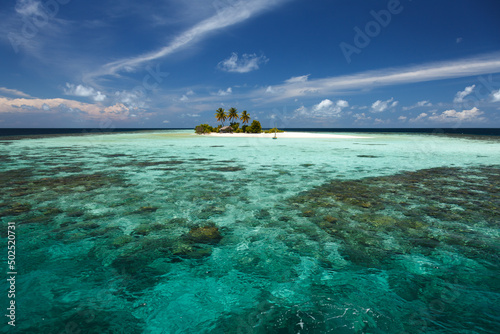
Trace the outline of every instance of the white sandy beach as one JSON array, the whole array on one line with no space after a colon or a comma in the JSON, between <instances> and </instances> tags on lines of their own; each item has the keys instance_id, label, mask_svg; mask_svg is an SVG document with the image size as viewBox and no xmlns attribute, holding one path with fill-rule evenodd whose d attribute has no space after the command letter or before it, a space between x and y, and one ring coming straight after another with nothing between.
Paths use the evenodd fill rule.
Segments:
<instances>
[{"instance_id":1,"label":"white sandy beach","mask_svg":"<svg viewBox=\"0 0 500 334\"><path fill-rule=\"evenodd\" d=\"M366 138L372 138L367 136L357 136L349 135L331 134L315 133L301 132L284 132L282 133L277 133L277 138L318 138L333 139ZM274 137L274 133L263 133L259 134L245 133L210 133L209 136L224 137L247 137L266 138L270 138Z\"/></svg>"}]
</instances>

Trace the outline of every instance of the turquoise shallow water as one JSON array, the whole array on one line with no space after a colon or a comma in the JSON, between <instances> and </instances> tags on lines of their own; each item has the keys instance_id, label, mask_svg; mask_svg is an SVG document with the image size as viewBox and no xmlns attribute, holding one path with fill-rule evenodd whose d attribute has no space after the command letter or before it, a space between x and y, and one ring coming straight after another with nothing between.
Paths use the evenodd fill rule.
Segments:
<instances>
[{"instance_id":1,"label":"turquoise shallow water","mask_svg":"<svg viewBox=\"0 0 500 334\"><path fill-rule=\"evenodd\" d=\"M363 139L296 139L224 138L197 136L188 131L168 131L79 136L67 136L0 141L2 200L0 207L2 244L7 245L7 222L16 222L17 302L16 332L27 333L497 333L500 325L499 239L500 209L500 139L491 137L480 138L406 134L360 134ZM3 331L11 330L5 318L1 325ZM5 282L1 291L9 290Z\"/></svg>"}]
</instances>

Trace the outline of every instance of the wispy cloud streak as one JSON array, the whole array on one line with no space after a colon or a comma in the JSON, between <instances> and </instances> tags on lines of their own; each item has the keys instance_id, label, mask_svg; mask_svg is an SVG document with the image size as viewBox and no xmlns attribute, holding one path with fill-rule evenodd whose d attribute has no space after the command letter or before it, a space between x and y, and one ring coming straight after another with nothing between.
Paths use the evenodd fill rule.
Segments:
<instances>
[{"instance_id":1,"label":"wispy cloud streak","mask_svg":"<svg viewBox=\"0 0 500 334\"><path fill-rule=\"evenodd\" d=\"M216 31L245 21L273 7L290 0L254 0L246 1L240 0L238 1L229 1L226 5L222 4L214 15L200 22L173 39L172 42L158 50L140 55L135 57L115 61L107 64L97 71L87 75L86 79L89 80L96 77L107 75L114 75L122 71L130 71L135 69L142 64L146 62L165 57L178 51L183 48L196 42Z\"/></svg>"},{"instance_id":2,"label":"wispy cloud streak","mask_svg":"<svg viewBox=\"0 0 500 334\"><path fill-rule=\"evenodd\" d=\"M21 91L15 89L11 89L3 87L0 87L0 94L5 94L10 95L23 97L30 98L30 95L27 94Z\"/></svg>"},{"instance_id":3,"label":"wispy cloud streak","mask_svg":"<svg viewBox=\"0 0 500 334\"><path fill-rule=\"evenodd\" d=\"M500 54L491 54L479 57L442 62L432 63L407 67L386 69L359 73L351 75L299 81L293 80L287 80L282 84L271 87L274 94L273 100L279 100L296 97L305 96L315 96L329 94L337 94L386 86L415 83L473 76L500 72ZM258 94L263 94L260 90Z\"/></svg>"}]
</instances>

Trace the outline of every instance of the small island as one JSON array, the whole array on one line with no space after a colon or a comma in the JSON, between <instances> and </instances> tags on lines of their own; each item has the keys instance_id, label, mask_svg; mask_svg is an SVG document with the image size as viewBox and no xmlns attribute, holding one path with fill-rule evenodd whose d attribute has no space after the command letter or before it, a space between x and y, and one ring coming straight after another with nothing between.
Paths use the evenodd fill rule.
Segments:
<instances>
[{"instance_id":1,"label":"small island","mask_svg":"<svg viewBox=\"0 0 500 334\"><path fill-rule=\"evenodd\" d=\"M222 123L215 127L213 127L208 124L202 124L195 127L195 133L201 135L215 133L227 134L240 133L255 134L285 132L282 130L275 128L263 131L259 121L253 120L249 126L248 123L251 120L250 115L245 109L240 116L239 116L236 108L230 108L227 113L223 108L218 108L215 115L217 121ZM227 119L231 124L224 126L224 123ZM238 119L243 124L241 128Z\"/></svg>"},{"instance_id":2,"label":"small island","mask_svg":"<svg viewBox=\"0 0 500 334\"><path fill-rule=\"evenodd\" d=\"M201 124L195 127L195 133L200 135L239 137L276 138L276 134L279 133L281 138L307 138L326 139L357 138L361 139L372 138L367 136L347 135L320 133L296 132L286 132L275 127L268 130L263 130L260 122L254 119L250 125L248 125L251 118L245 109L240 116L239 116L236 108L231 108L226 112L222 107L216 110L215 116L217 121L221 123L214 127L213 127L208 124ZM227 119L231 124L225 126L224 123ZM243 124L240 128L239 120Z\"/></svg>"}]
</instances>

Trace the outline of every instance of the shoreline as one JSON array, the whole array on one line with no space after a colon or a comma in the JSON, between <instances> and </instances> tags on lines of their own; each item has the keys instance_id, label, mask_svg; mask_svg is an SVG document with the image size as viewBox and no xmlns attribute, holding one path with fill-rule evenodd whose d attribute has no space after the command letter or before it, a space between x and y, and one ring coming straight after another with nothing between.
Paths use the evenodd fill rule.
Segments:
<instances>
[{"instance_id":1,"label":"shoreline","mask_svg":"<svg viewBox=\"0 0 500 334\"><path fill-rule=\"evenodd\" d=\"M285 138L298 138L336 139L363 139L374 138L367 136L359 136L349 135L331 134L313 133L305 132L288 132L284 132L278 133L276 135L278 139ZM205 135L216 137L242 137L265 138L270 138L274 137L274 133L218 133L211 133Z\"/></svg>"}]
</instances>

